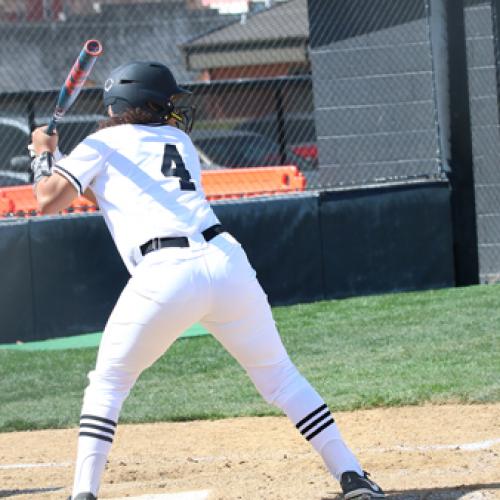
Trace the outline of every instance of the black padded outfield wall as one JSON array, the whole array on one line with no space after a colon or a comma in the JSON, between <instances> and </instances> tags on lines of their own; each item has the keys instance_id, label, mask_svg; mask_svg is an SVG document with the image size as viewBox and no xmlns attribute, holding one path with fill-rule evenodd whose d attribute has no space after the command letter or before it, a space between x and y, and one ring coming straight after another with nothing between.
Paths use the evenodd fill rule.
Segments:
<instances>
[{"instance_id":1,"label":"black padded outfield wall","mask_svg":"<svg viewBox=\"0 0 500 500\"><path fill-rule=\"evenodd\" d=\"M221 202L214 205L215 212L228 231L235 236L245 249L249 259L256 270L258 278L272 303L282 305L313 301L323 299L323 268L320 225L318 209L318 195L311 193L304 195L268 198L265 202L262 198L238 202Z\"/></svg>"},{"instance_id":2,"label":"black padded outfield wall","mask_svg":"<svg viewBox=\"0 0 500 500\"><path fill-rule=\"evenodd\" d=\"M42 217L0 224L0 343L60 337L101 330L128 277L101 216L92 214L83 216Z\"/></svg>"},{"instance_id":3,"label":"black padded outfield wall","mask_svg":"<svg viewBox=\"0 0 500 500\"><path fill-rule=\"evenodd\" d=\"M453 243L450 208L450 192L448 184L444 182L388 186L375 189L368 188L353 190L325 192L321 194L320 213L324 267L325 297L330 298L340 298L365 294L375 294L389 291L404 291L446 287L454 284L454 271L452 253Z\"/></svg>"},{"instance_id":4,"label":"black padded outfield wall","mask_svg":"<svg viewBox=\"0 0 500 500\"><path fill-rule=\"evenodd\" d=\"M71 335L101 330L115 302L128 279L128 274L109 235L103 219L100 215L93 214L86 216L67 216L48 218L32 218L29 223L32 275L32 287L35 316L34 335L38 339Z\"/></svg>"},{"instance_id":5,"label":"black padded outfield wall","mask_svg":"<svg viewBox=\"0 0 500 500\"><path fill-rule=\"evenodd\" d=\"M32 274L29 229L29 222L25 220L14 220L0 223L0 343L13 342L19 340L36 339L35 330L35 314L33 305Z\"/></svg>"},{"instance_id":6,"label":"black padded outfield wall","mask_svg":"<svg viewBox=\"0 0 500 500\"><path fill-rule=\"evenodd\" d=\"M450 233L450 209L449 188L445 182L386 187L269 198L265 200L234 201L215 204L214 208L222 223L243 244L272 305L280 305L367 294L454 286L453 255ZM0 223L0 343L46 339L102 330L116 300L129 277L120 259L101 216L97 214L58 216Z\"/></svg>"}]
</instances>

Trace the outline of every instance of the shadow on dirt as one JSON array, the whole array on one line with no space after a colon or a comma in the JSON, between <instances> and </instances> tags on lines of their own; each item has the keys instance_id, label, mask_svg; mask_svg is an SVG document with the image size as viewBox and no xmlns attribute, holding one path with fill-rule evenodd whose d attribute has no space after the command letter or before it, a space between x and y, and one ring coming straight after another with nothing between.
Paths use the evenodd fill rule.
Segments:
<instances>
[{"instance_id":1,"label":"shadow on dirt","mask_svg":"<svg viewBox=\"0 0 500 500\"><path fill-rule=\"evenodd\" d=\"M492 498L489 494L494 493L496 496L500 491L500 481L499 483L477 484L473 485L461 486L450 488L440 488L416 489L405 491L390 490L386 491L387 496L392 500L458 500L464 498L469 495L475 500L479 500L483 498L486 500ZM323 497L321 500L343 500L343 496L339 494ZM476 495L472 495L475 491Z\"/></svg>"},{"instance_id":2,"label":"shadow on dirt","mask_svg":"<svg viewBox=\"0 0 500 500\"><path fill-rule=\"evenodd\" d=\"M21 489L9 490L0 490L0 498L4 498L16 496L29 495L39 494L57 491L64 489L61 487L49 487L47 488Z\"/></svg>"}]
</instances>

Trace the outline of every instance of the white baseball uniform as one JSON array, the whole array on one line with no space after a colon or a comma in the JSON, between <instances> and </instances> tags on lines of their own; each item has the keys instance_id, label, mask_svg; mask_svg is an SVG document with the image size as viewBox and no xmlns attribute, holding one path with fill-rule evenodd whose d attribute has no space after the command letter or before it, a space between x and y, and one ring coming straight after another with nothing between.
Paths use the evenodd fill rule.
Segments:
<instances>
[{"instance_id":1,"label":"white baseball uniform","mask_svg":"<svg viewBox=\"0 0 500 500\"><path fill-rule=\"evenodd\" d=\"M181 333L197 321L206 327L244 368L263 397L283 410L303 435L321 455L330 471L338 479L345 470L361 471L359 463L344 443L327 405L290 361L276 328L267 299L240 244L229 233L210 231L220 223L203 194L198 155L188 135L175 127L126 124L103 129L89 136L68 156L57 162L53 169L72 183L80 194L89 186L97 198L101 212L131 276L107 323L100 346L95 370L90 373L83 404L73 494L87 490L96 496L122 405L141 372L161 356ZM173 245L160 248L165 241Z\"/></svg>"}]
</instances>

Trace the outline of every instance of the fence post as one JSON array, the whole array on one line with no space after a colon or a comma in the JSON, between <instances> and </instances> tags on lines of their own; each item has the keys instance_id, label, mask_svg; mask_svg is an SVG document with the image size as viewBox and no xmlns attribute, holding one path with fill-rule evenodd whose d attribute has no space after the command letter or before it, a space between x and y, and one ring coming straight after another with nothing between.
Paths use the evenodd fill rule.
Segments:
<instances>
[{"instance_id":1,"label":"fence post","mask_svg":"<svg viewBox=\"0 0 500 500\"><path fill-rule=\"evenodd\" d=\"M452 223L453 225L456 285L460 286L470 285L479 283L478 243L476 220L471 124L466 49L466 38L464 16L464 0L445 0L445 15L447 42L449 102L449 163L450 169L448 176L451 186Z\"/></svg>"},{"instance_id":2,"label":"fence post","mask_svg":"<svg viewBox=\"0 0 500 500\"><path fill-rule=\"evenodd\" d=\"M280 158L280 162L283 166L287 164L287 157L286 148L287 144L285 130L284 109L283 98L281 90L280 83L277 87L275 94L276 100L276 111L277 123L278 139Z\"/></svg>"}]
</instances>

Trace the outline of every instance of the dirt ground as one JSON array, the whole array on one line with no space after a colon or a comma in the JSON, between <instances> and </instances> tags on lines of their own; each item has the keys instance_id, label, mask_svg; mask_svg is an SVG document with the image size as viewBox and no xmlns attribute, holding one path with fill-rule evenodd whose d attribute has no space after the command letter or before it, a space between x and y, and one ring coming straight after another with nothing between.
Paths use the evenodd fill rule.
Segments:
<instances>
[{"instance_id":1,"label":"dirt ground","mask_svg":"<svg viewBox=\"0 0 500 500\"><path fill-rule=\"evenodd\" d=\"M287 419L280 417L265 417L144 425L119 425L100 493L100 499L122 498L127 496L209 490L209 500L332 500L340 498L338 484L330 478L322 462ZM472 500L500 498L500 404L466 406L456 405L412 407L336 413L335 417L345 439L374 479L395 499L463 499ZM0 497L15 499L64 499L70 492L76 446L77 429L0 434Z\"/></svg>"}]
</instances>

